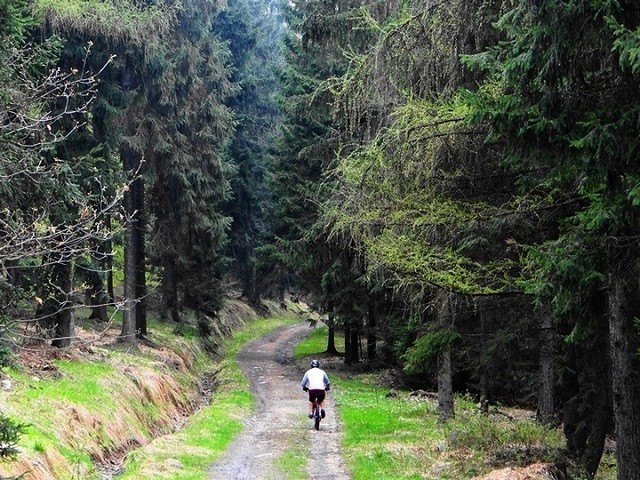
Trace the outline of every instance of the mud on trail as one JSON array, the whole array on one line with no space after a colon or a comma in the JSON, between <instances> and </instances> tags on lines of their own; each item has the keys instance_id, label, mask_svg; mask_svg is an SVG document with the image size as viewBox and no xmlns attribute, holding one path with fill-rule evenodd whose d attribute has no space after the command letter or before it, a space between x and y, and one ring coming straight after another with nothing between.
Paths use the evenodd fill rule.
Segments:
<instances>
[{"instance_id":1,"label":"mud on trail","mask_svg":"<svg viewBox=\"0 0 640 480\"><path fill-rule=\"evenodd\" d=\"M307 479L346 480L350 479L341 455L341 427L333 399L329 393L325 402L326 418L321 422L320 431L315 431L311 422L307 417L307 397L299 385L303 374L293 360L293 350L296 344L312 332L307 323L301 323L293 326L281 328L247 345L238 355L238 360L244 372L251 381L251 388L257 398L255 413L245 420L245 429L230 446L226 452L209 470L209 480L290 480L277 461L290 449L304 443L307 456Z\"/></svg>"}]
</instances>

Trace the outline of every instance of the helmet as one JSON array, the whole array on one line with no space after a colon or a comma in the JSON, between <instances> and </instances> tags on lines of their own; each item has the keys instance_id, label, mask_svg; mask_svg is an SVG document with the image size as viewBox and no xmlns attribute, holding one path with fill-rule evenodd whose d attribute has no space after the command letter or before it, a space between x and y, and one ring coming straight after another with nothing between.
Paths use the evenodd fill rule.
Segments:
<instances>
[{"instance_id":1,"label":"helmet","mask_svg":"<svg viewBox=\"0 0 640 480\"><path fill-rule=\"evenodd\" d=\"M312 360L310 365L311 365L312 368L315 368L320 366L320 362L319 361L314 359L315 360Z\"/></svg>"}]
</instances>

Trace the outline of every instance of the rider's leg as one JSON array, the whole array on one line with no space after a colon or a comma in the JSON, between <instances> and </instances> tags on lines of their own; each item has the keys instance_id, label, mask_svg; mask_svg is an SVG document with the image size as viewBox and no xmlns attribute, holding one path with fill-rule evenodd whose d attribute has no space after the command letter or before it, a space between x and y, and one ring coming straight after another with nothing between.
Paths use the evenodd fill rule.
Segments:
<instances>
[{"instance_id":1,"label":"rider's leg","mask_svg":"<svg viewBox=\"0 0 640 480\"><path fill-rule=\"evenodd\" d=\"M309 401L309 418L312 418L313 414L313 402Z\"/></svg>"}]
</instances>

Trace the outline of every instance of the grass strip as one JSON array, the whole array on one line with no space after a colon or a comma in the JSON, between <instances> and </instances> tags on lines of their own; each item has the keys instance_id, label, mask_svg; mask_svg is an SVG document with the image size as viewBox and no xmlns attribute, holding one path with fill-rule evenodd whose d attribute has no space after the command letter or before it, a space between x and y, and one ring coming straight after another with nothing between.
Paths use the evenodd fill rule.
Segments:
<instances>
[{"instance_id":1,"label":"grass strip","mask_svg":"<svg viewBox=\"0 0 640 480\"><path fill-rule=\"evenodd\" d=\"M295 346L294 355L296 358L318 356L325 352L327 348L327 340L328 328L324 325L320 325L314 329L312 333L306 339ZM340 351L344 351L344 336L337 334L335 340L335 346Z\"/></svg>"},{"instance_id":2,"label":"grass strip","mask_svg":"<svg viewBox=\"0 0 640 480\"><path fill-rule=\"evenodd\" d=\"M308 448L308 431L299 431L294 433L292 437L289 437L287 446L283 454L275 460L275 464L286 478L290 480L298 480L306 478L307 472L307 466L309 453Z\"/></svg>"},{"instance_id":3,"label":"grass strip","mask_svg":"<svg viewBox=\"0 0 640 480\"><path fill-rule=\"evenodd\" d=\"M56 351L45 349L41 352L37 346L24 352L25 358L32 358L31 363L3 369L2 373L10 387L0 390L0 410L13 420L30 425L19 441L20 452L15 460L4 462L0 465L0 477L25 473L42 464L58 478L82 478L86 480L103 478L93 465L107 450L116 450L121 447L120 439L125 439L131 443L142 443L153 436L149 425L166 425L171 421L158 406L156 399L165 395L171 395L177 403L188 404L186 392L194 388L194 380L192 376L176 372L151 355L146 355L139 350L128 351L122 346L103 347L95 346L80 352L73 349ZM153 322L152 327L157 336L171 338L172 342L165 350L167 357L196 343L171 335L172 325ZM193 365L201 364L205 356L194 348ZM172 382L155 390L161 378ZM140 389L132 388L133 381L141 380ZM148 388L143 395L146 402L140 401L143 388Z\"/></svg>"}]
</instances>

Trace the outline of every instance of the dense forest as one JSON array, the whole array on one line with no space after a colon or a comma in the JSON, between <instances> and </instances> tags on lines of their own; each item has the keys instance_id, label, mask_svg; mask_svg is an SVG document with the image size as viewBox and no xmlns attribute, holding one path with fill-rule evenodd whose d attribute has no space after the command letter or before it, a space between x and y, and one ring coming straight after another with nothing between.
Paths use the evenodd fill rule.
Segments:
<instances>
[{"instance_id":1,"label":"dense forest","mask_svg":"<svg viewBox=\"0 0 640 480\"><path fill-rule=\"evenodd\" d=\"M61 348L74 344L74 307L90 304L93 318L110 323L122 312L121 341L133 345L147 334L147 310L154 308L170 322L195 322L205 340L227 295L240 295L258 308L263 298L305 297L329 324L328 352L335 351L334 332L345 333L345 363L398 366L409 381L437 390L441 421L454 417L453 394L467 391L477 396L481 411L497 400L534 407L540 423L564 426L567 453L578 461L588 479L596 475L607 437L615 438L618 479L637 480L640 470L640 175L640 6L632 0L301 0L155 1L103 0L0 0L0 266L1 364L25 344L46 341ZM12 430L11 420L2 418L4 429Z\"/></svg>"}]
</instances>

